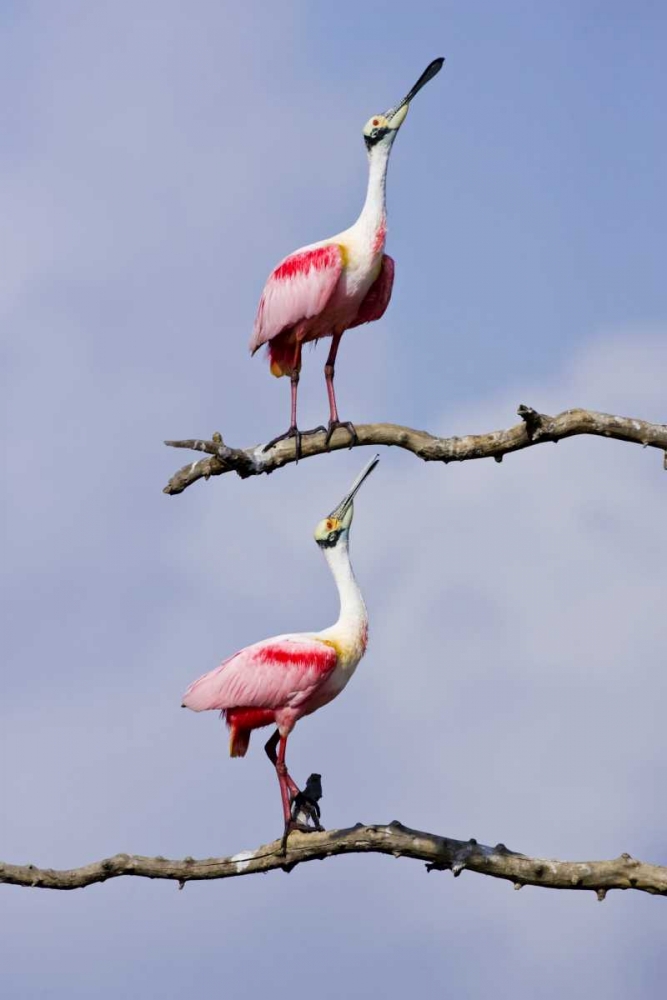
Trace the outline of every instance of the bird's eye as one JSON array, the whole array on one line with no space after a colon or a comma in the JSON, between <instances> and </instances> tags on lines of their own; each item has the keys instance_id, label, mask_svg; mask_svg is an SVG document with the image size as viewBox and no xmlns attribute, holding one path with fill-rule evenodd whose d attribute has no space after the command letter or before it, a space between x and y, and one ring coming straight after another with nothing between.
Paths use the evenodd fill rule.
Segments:
<instances>
[{"instance_id":1,"label":"bird's eye","mask_svg":"<svg viewBox=\"0 0 667 1000\"><path fill-rule=\"evenodd\" d=\"M376 138L378 134L379 131L378 128L373 128L370 134L371 136L371 138Z\"/></svg>"},{"instance_id":2,"label":"bird's eye","mask_svg":"<svg viewBox=\"0 0 667 1000\"><path fill-rule=\"evenodd\" d=\"M333 544L337 541L338 533L334 531L329 533L328 538L328 543Z\"/></svg>"}]
</instances>

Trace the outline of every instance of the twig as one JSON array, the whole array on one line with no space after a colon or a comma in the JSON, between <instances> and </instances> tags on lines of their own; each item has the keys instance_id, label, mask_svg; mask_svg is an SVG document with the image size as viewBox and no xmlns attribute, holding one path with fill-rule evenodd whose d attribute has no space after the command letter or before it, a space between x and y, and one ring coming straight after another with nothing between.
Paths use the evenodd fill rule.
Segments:
<instances>
[{"instance_id":1,"label":"twig","mask_svg":"<svg viewBox=\"0 0 667 1000\"><path fill-rule=\"evenodd\" d=\"M556 889L593 891L601 901L611 889L634 889L656 895L667 895L667 868L638 861L626 853L613 860L582 862L559 861L530 857L510 850L500 843L493 847L478 844L476 840L462 841L414 830L394 821L388 825L358 825L348 829L306 834L295 832L290 835L286 854L282 854L280 840L254 850L241 852L231 857L196 860L190 857L180 860L122 854L70 870L41 869L31 865L0 864L0 882L23 886L67 890L79 888L121 876L129 876L175 880L181 889L188 881L221 879L278 870L289 872L298 864L335 855L358 853L378 853L424 861L428 870L451 870L455 877L465 870L511 881L515 888L530 885Z\"/></svg>"},{"instance_id":2,"label":"twig","mask_svg":"<svg viewBox=\"0 0 667 1000\"><path fill-rule=\"evenodd\" d=\"M667 469L667 425L650 423L639 419L612 415L581 409L567 410L555 416L540 413L522 404L517 410L523 421L508 429L483 434L444 438L434 436L426 432L392 424L369 424L356 426L358 442L355 446L397 446L412 452L424 461L457 462L492 457L499 463L506 454L548 441L554 442L577 435L595 435L635 443L664 450ZM282 440L266 452L261 445L243 449L231 448L225 445L220 434L216 432L210 441L195 439L164 442L170 446L204 452L208 455L183 467L172 476L163 492L173 495L180 493L199 479L235 472L243 478L268 473L296 461L294 439ZM328 449L325 444L325 432L302 436L302 459L351 446L348 430L338 429L334 434Z\"/></svg>"}]
</instances>

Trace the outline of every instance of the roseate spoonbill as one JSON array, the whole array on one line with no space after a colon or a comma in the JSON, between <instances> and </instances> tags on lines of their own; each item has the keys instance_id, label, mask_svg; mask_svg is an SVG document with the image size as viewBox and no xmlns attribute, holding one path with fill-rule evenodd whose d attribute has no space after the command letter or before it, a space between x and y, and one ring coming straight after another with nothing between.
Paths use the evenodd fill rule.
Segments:
<instances>
[{"instance_id":1,"label":"roseate spoonbill","mask_svg":"<svg viewBox=\"0 0 667 1000\"><path fill-rule=\"evenodd\" d=\"M330 412L326 438L327 447L336 428L346 426L353 444L357 437L353 425L339 420L334 389L334 367L341 338L345 330L380 318L388 307L394 279L394 260L384 253L386 233L385 183L389 158L393 143L406 116L410 102L422 87L439 72L445 59L439 57L431 63L398 106L369 119L363 130L369 163L367 196L359 218L350 228L330 238L301 248L281 261L269 276L261 297L249 347L252 354L267 343L271 373L276 376L289 376L291 383L291 419L288 431L270 441L265 450L284 438L294 437L299 458L301 435L297 427L296 409L303 343L333 337L324 369Z\"/></svg>"},{"instance_id":2,"label":"roseate spoonbill","mask_svg":"<svg viewBox=\"0 0 667 1000\"><path fill-rule=\"evenodd\" d=\"M319 826L319 808L315 805L321 794L320 775L312 775L303 794L289 775L285 761L287 739L298 720L328 703L340 693L349 681L366 650L368 625L367 611L353 572L349 555L349 534L353 516L353 500L361 485L379 461L377 454L358 477L341 502L316 527L315 538L329 565L339 592L340 612L337 623L319 632L289 633L264 640L243 649L191 684L183 697L183 706L195 711L220 710L230 730L230 757L243 757L247 752L252 730L275 723L277 728L265 745L266 752L276 769L282 799L285 839L292 828L311 829L298 821L306 797L317 808L306 810Z\"/></svg>"}]
</instances>

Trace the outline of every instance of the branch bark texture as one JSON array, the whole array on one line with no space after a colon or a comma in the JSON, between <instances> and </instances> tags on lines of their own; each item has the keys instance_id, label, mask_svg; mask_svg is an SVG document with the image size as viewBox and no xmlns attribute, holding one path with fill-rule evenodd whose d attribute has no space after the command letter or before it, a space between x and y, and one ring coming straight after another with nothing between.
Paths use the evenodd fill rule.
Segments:
<instances>
[{"instance_id":1,"label":"branch bark texture","mask_svg":"<svg viewBox=\"0 0 667 1000\"><path fill-rule=\"evenodd\" d=\"M555 889L593 891L601 901L611 889L633 889L656 895L667 895L667 868L639 861L625 853L612 860L580 862L551 860L531 857L510 850L504 845L486 846L474 840L463 841L411 829L394 820L390 825L357 825L351 828L318 833L291 833L284 855L279 840L251 851L244 851L229 857L196 860L190 857L180 860L123 854L68 870L41 869L33 865L16 865L0 862L0 882L22 886L66 890L81 888L122 876L129 876L175 880L181 889L189 881L222 879L279 870L289 872L299 864L343 854L374 853L411 858L425 862L428 870L451 870L455 877L465 870L510 881L516 889L529 885Z\"/></svg>"},{"instance_id":2,"label":"branch bark texture","mask_svg":"<svg viewBox=\"0 0 667 1000\"><path fill-rule=\"evenodd\" d=\"M458 462L491 457L500 462L506 454L546 442L553 442L579 435L601 436L659 449L665 451L664 466L667 470L667 425L650 423L640 419L613 415L582 409L571 409L554 416L543 414L523 404L517 410L522 422L507 429L480 434L445 438L434 436L427 432L386 423L357 425L357 446L396 446L406 449L425 461ZM175 496L197 481L235 471L241 478L270 473L297 460L294 438L281 441L266 451L259 445L244 449L232 448L225 444L220 434L215 432L210 440L194 439L165 441L168 446L203 452L206 456L183 467L172 476L162 492ZM324 431L302 436L301 459L350 447L350 435L346 429L337 429L327 448Z\"/></svg>"}]
</instances>

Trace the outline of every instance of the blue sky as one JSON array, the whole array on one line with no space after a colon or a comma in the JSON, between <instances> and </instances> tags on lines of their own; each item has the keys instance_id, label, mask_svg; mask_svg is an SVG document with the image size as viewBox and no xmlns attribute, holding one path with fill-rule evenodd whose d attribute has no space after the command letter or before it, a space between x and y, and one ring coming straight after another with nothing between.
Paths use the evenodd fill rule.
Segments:
<instances>
[{"instance_id":1,"label":"blue sky","mask_svg":"<svg viewBox=\"0 0 667 1000\"><path fill-rule=\"evenodd\" d=\"M4 690L1 706L2 858L58 868L121 851L174 856L234 853L272 839L281 821L277 784L256 737L244 761L229 761L219 720L180 711L180 695L190 680L248 642L279 632L324 627L336 617L335 593L311 533L368 456L360 452L317 458L263 480L218 479L170 499L160 489L184 457L161 446L163 438L222 432L232 445L265 440L286 426L289 388L246 350L262 282L280 256L351 224L362 203L366 177L361 129L368 117L397 101L435 55L448 57L443 73L417 99L391 155L388 248L398 267L393 300L382 322L349 333L341 347L336 377L342 418L401 422L449 435L509 426L520 401L552 413L578 404L664 422L666 365L664 57L667 15L661 3L260 3L40 1L1 6L0 85L5 96L0 154L3 507ZM345 696L296 728L288 754L295 777L324 774L323 820L330 827L391 820L541 855L586 859L623 852L665 864L665 480L659 455L614 442L575 440L484 464L439 468L387 450L358 502L351 551L371 615L370 648ZM617 892L600 906L592 896L523 889L475 876L426 875L418 864L364 856L257 878L186 887L125 879L68 895L4 887L0 923L0 991L10 998L208 997L214 990L280 998L311 987L322 998L440 990L458 998L662 997L665 974L664 900ZM306 354L300 392L303 427L322 422L326 409L322 349Z\"/></svg>"}]
</instances>

